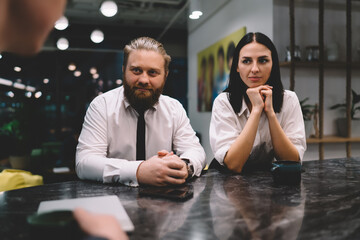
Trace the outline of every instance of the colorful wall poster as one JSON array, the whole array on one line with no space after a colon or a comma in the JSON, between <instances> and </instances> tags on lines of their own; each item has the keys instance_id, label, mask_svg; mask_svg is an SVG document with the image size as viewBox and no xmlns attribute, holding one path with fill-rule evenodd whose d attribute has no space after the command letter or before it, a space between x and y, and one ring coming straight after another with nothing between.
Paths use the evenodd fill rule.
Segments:
<instances>
[{"instance_id":1,"label":"colorful wall poster","mask_svg":"<svg viewBox=\"0 0 360 240\"><path fill-rule=\"evenodd\" d=\"M199 112L206 112L211 111L213 102L217 95L227 88L229 74L232 62L232 59L236 45L246 33L246 27L242 27L241 29L227 36L203 50L197 54L197 76L198 104L197 108Z\"/></svg>"}]
</instances>

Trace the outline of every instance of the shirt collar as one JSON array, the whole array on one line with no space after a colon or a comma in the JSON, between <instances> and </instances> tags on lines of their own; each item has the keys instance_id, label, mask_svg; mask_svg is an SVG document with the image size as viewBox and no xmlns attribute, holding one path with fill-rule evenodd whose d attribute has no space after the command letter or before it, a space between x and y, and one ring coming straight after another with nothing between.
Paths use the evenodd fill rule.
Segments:
<instances>
[{"instance_id":1,"label":"shirt collar","mask_svg":"<svg viewBox=\"0 0 360 240\"><path fill-rule=\"evenodd\" d=\"M240 116L244 114L246 114L246 116L248 116L250 112L248 108L244 97L242 99L242 106L238 114L238 116Z\"/></svg>"}]
</instances>

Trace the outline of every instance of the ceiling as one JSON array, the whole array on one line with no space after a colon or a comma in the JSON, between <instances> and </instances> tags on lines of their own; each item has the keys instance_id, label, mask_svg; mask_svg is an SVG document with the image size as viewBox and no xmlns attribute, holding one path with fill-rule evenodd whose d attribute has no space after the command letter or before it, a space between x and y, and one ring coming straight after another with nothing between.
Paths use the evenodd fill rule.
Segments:
<instances>
[{"instance_id":1,"label":"ceiling","mask_svg":"<svg viewBox=\"0 0 360 240\"><path fill-rule=\"evenodd\" d=\"M188 0L115 0L118 7L118 13L113 17L108 18L102 15L99 9L103 0L69 0L65 11L65 15L68 19L71 27L68 31L75 30L73 34L79 33L81 30L98 28L108 32L107 37L127 42L134 37L145 35L161 40L163 38L178 38L177 35L187 35L188 4Z\"/></svg>"},{"instance_id":2,"label":"ceiling","mask_svg":"<svg viewBox=\"0 0 360 240\"><path fill-rule=\"evenodd\" d=\"M187 17L187 11L184 11L187 5L187 0L115 0L118 7L118 12L114 17L108 18L104 16L100 13L99 9L103 0L70 0L67 5L65 15L69 18L71 22L78 24L93 24L125 26L142 26L160 28L164 28L173 19L175 15L179 14L172 27L186 29Z\"/></svg>"}]
</instances>

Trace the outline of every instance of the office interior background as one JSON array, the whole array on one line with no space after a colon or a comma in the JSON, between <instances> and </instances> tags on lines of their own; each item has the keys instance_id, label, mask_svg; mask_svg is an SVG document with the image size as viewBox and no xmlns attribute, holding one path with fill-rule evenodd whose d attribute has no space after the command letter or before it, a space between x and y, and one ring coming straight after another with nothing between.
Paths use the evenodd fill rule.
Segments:
<instances>
[{"instance_id":1,"label":"office interior background","mask_svg":"<svg viewBox=\"0 0 360 240\"><path fill-rule=\"evenodd\" d=\"M189 0L115 0L118 12L112 17L105 17L99 10L103 1L99 0L68 0L65 16L70 26L63 30L53 29L41 53L33 57L21 57L5 52L0 54L0 128L15 119L24 123L31 135L30 145L33 157L44 154L47 149L54 148L52 159L48 166L73 164L76 141L88 105L95 96L122 85L122 48L132 39L142 36L148 36L159 40L172 57L169 76L163 93L178 99L186 109L192 125L201 138L201 142L207 154L208 164L213 158L208 134L211 112L199 112L197 106L197 92L198 68L197 53L232 33L244 27L247 32L261 32L269 36L274 42L277 48L280 60L285 62L290 41L290 27L289 0ZM346 117L344 111L329 109L333 105L346 102L346 69L345 65L346 55L346 0L324 0L324 40L326 61L332 61L340 64L324 68L324 136L337 135L336 118ZM318 46L319 36L318 32L319 18L318 12L319 0L294 0L295 10L295 44L301 53L300 62L306 62L309 48ZM294 89L300 100L308 98L307 103L312 105L319 104L319 68L307 64L296 66ZM351 73L352 89L360 94L360 1L351 0L352 64ZM346 141L336 141L324 144L324 158L346 157ZM318 143L309 143L303 160L319 159ZM287 90L290 86L290 65L283 64L281 68L282 82ZM0 159L9 153L12 147L10 142L1 142ZM360 156L360 141L353 140L351 147L351 156ZM189 13L196 6L201 8L203 15L196 19L189 19ZM95 43L89 38L93 34ZM360 112L354 115L360 119ZM313 128L311 134L316 134Z\"/></svg>"}]
</instances>

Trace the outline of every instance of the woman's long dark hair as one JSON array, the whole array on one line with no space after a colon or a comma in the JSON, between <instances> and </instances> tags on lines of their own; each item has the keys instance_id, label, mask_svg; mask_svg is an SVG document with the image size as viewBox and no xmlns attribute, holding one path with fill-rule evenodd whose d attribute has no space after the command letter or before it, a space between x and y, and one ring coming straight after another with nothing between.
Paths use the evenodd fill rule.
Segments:
<instances>
[{"instance_id":1,"label":"woman's long dark hair","mask_svg":"<svg viewBox=\"0 0 360 240\"><path fill-rule=\"evenodd\" d=\"M232 66L231 67L229 84L228 88L223 91L229 93L228 98L233 109L235 113L239 113L242 106L242 101L243 97L247 97L246 92L248 87L243 81L240 76L239 72L237 70L239 59L240 50L246 45L252 42L256 42L262 44L268 48L271 52L272 60L273 64L270 76L266 84L273 86L273 95L273 107L275 112L279 113L281 110L283 102L283 95L284 91L280 75L280 71L278 55L275 47L271 40L267 36L263 34L258 32L254 33L251 32L246 34L239 42L236 47L233 58Z\"/></svg>"}]
</instances>

